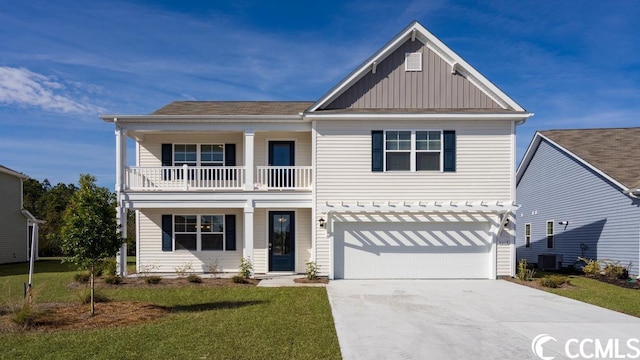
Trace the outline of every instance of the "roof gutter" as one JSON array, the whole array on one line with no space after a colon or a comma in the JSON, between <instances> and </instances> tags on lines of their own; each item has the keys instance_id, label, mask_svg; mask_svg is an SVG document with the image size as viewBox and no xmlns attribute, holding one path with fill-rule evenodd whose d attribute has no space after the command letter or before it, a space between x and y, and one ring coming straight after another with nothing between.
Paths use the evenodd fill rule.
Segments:
<instances>
[{"instance_id":1,"label":"roof gutter","mask_svg":"<svg viewBox=\"0 0 640 360\"><path fill-rule=\"evenodd\" d=\"M632 197L637 199L640 198L640 188L635 188L637 189L628 189L623 191L623 193L628 195Z\"/></svg>"},{"instance_id":2,"label":"roof gutter","mask_svg":"<svg viewBox=\"0 0 640 360\"><path fill-rule=\"evenodd\" d=\"M305 113L305 118L312 119L338 119L361 120L384 119L424 120L518 120L523 122L528 118L534 115L533 113L520 113L516 114L510 113L495 113L479 114L467 113L463 114L457 113L403 113L404 114L392 113L387 114L379 113L365 113L347 114L343 113L321 114L314 113Z\"/></svg>"},{"instance_id":3,"label":"roof gutter","mask_svg":"<svg viewBox=\"0 0 640 360\"><path fill-rule=\"evenodd\" d=\"M106 122L132 123L141 122L223 122L240 120L251 121L266 121L287 122L304 120L302 114L298 114L296 115L100 115L99 118Z\"/></svg>"}]
</instances>

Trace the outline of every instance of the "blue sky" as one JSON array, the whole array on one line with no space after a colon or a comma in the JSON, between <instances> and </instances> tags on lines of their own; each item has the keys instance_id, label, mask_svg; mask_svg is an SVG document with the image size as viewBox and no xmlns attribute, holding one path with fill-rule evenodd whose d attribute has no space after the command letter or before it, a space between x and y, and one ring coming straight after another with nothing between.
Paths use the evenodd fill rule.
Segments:
<instances>
[{"instance_id":1,"label":"blue sky","mask_svg":"<svg viewBox=\"0 0 640 360\"><path fill-rule=\"evenodd\" d=\"M640 126L640 6L636 1L450 1L442 0L400 1L375 0L357 1L266 1L254 0L224 1L57 1L5 1L0 12L0 163L39 180L47 178L52 182L76 182L80 173L93 173L102 185L113 187L115 170L115 142L113 125L98 120L98 114L147 114L173 100L316 100L414 19L419 22L535 116L518 129L518 161L536 130L559 128L616 127Z\"/></svg>"}]
</instances>

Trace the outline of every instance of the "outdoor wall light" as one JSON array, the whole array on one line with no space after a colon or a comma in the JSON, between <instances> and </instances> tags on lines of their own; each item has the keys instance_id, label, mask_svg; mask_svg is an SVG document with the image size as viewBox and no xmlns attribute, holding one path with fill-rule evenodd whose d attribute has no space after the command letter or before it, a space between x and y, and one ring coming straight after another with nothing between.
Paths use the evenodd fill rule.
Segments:
<instances>
[{"instance_id":1,"label":"outdoor wall light","mask_svg":"<svg viewBox=\"0 0 640 360\"><path fill-rule=\"evenodd\" d=\"M559 221L558 224L561 225L568 225L569 223L569 221Z\"/></svg>"},{"instance_id":2,"label":"outdoor wall light","mask_svg":"<svg viewBox=\"0 0 640 360\"><path fill-rule=\"evenodd\" d=\"M319 223L320 228L325 228L326 222L326 220L325 219L321 217L318 221Z\"/></svg>"}]
</instances>

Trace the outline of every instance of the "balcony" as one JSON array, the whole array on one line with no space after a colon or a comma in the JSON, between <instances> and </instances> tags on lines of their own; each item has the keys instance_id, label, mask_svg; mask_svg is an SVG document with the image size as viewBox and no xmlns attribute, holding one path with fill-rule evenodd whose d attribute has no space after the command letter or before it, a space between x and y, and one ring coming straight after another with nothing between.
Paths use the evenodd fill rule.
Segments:
<instances>
[{"instance_id":1,"label":"balcony","mask_svg":"<svg viewBox=\"0 0 640 360\"><path fill-rule=\"evenodd\" d=\"M207 167L185 166L143 167L125 167L124 190L142 191L243 191L252 189L256 191L312 191L312 168L308 166L256 166L255 177L252 188L246 189L246 169L242 166L227 166Z\"/></svg>"}]
</instances>

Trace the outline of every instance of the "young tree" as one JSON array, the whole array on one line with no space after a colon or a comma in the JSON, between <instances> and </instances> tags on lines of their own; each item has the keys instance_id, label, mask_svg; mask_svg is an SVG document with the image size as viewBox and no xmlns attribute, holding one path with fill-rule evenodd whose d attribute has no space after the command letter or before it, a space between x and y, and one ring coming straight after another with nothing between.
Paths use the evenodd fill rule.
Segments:
<instances>
[{"instance_id":1,"label":"young tree","mask_svg":"<svg viewBox=\"0 0 640 360\"><path fill-rule=\"evenodd\" d=\"M65 261L73 263L81 270L88 270L90 274L91 302L91 315L94 315L94 277L104 258L115 257L124 240L116 224L116 203L114 194L106 188L96 186L96 177L86 174L81 174L79 182L79 189L72 195L71 200L63 215L61 232L62 240L62 249L66 257Z\"/></svg>"}]
</instances>

